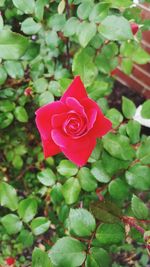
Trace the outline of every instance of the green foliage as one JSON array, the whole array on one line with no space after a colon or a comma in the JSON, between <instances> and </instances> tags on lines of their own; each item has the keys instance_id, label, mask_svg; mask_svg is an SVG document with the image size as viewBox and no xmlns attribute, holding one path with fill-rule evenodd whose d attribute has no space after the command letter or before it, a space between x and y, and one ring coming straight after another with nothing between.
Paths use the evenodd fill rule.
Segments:
<instances>
[{"instance_id":1,"label":"green foliage","mask_svg":"<svg viewBox=\"0 0 150 267\"><path fill-rule=\"evenodd\" d=\"M130 26L129 22L123 17L121 16L110 15L112 16L107 16L101 23L99 27L99 31L101 35L103 35L106 39L111 40L123 41L132 39L133 37Z\"/></svg>"},{"instance_id":2,"label":"green foliage","mask_svg":"<svg viewBox=\"0 0 150 267\"><path fill-rule=\"evenodd\" d=\"M90 212L85 209L81 208L77 209L71 209L69 215L68 222L70 231L74 233L75 235L80 236L90 236L95 229L96 225L95 219L94 218Z\"/></svg>"},{"instance_id":3,"label":"green foliage","mask_svg":"<svg viewBox=\"0 0 150 267\"><path fill-rule=\"evenodd\" d=\"M111 103L111 109L109 106L110 100L109 96L114 86L114 79L111 75L115 68L121 69L125 74L130 75L134 64L145 64L150 62L150 56L141 46L142 30L150 29L148 20L143 21L138 7L132 7L133 1L129 0L105 0L101 1L87 0L52 1L46 0L0 0L0 104L0 220L0 266L6 266L5 258L14 257L16 261L16 267L28 266L37 267L118 267L130 263L122 262L126 254L130 259L130 251L138 255L139 259L138 263L132 258L134 264L139 267L148 266L148 256L145 248L149 243L149 225L150 215L148 210L150 194L150 138L143 133L143 127L133 119L137 108L132 100L123 95L122 102L122 110ZM59 100L76 75L80 75L89 97L95 101L105 115L112 123L112 130L101 139L98 139L95 147L86 165L80 168L67 159L61 154L45 159L43 154L41 141L35 126L35 111L41 106ZM148 120L150 115L149 99L142 104L142 117ZM133 37L130 24L132 20L142 26Z\"/></svg>"},{"instance_id":4,"label":"green foliage","mask_svg":"<svg viewBox=\"0 0 150 267\"><path fill-rule=\"evenodd\" d=\"M144 105L143 103L141 114L143 118L150 119L150 100L146 100L148 101L145 101Z\"/></svg>"},{"instance_id":5,"label":"green foliage","mask_svg":"<svg viewBox=\"0 0 150 267\"><path fill-rule=\"evenodd\" d=\"M22 36L23 35L17 34L15 33L7 30L3 30L1 31L0 48L0 56L2 59L15 60L21 57L25 52L28 46L28 42L29 43L27 38Z\"/></svg>"},{"instance_id":6,"label":"green foliage","mask_svg":"<svg viewBox=\"0 0 150 267\"><path fill-rule=\"evenodd\" d=\"M12 235L10 234L15 234L19 232L20 232L20 231L22 227L22 223L19 219L19 217L13 214L9 214L5 216L1 219L2 226L3 225L8 233L8 234Z\"/></svg>"},{"instance_id":7,"label":"green foliage","mask_svg":"<svg viewBox=\"0 0 150 267\"><path fill-rule=\"evenodd\" d=\"M96 232L96 237L97 239L101 245L106 245L117 244L123 242L123 241L125 237L125 232L122 226L118 224L103 224L99 226Z\"/></svg>"},{"instance_id":8,"label":"green foliage","mask_svg":"<svg viewBox=\"0 0 150 267\"><path fill-rule=\"evenodd\" d=\"M32 255L32 267L52 267L52 264L46 252L43 251L37 248L35 248Z\"/></svg>"},{"instance_id":9,"label":"green foliage","mask_svg":"<svg viewBox=\"0 0 150 267\"><path fill-rule=\"evenodd\" d=\"M86 255L84 249L84 245L79 241L70 237L64 237L60 239L59 239L50 251L49 255L51 259L52 263L53 263L57 266L64 267L72 267L81 266L85 259ZM63 252L62 250L63 247Z\"/></svg>"},{"instance_id":10,"label":"green foliage","mask_svg":"<svg viewBox=\"0 0 150 267\"><path fill-rule=\"evenodd\" d=\"M141 219L147 219L149 211L147 207L137 196L133 195L132 200L132 209L136 218Z\"/></svg>"},{"instance_id":11,"label":"green foliage","mask_svg":"<svg viewBox=\"0 0 150 267\"><path fill-rule=\"evenodd\" d=\"M122 111L124 115L127 119L130 119L134 116L136 109L135 105L132 101L125 97L123 97L122 102Z\"/></svg>"},{"instance_id":12,"label":"green foliage","mask_svg":"<svg viewBox=\"0 0 150 267\"><path fill-rule=\"evenodd\" d=\"M43 233L48 230L49 226L50 226L50 222L47 218L43 217L38 217L34 219L33 220L31 223L31 227L32 231L35 235L39 235Z\"/></svg>"}]
</instances>

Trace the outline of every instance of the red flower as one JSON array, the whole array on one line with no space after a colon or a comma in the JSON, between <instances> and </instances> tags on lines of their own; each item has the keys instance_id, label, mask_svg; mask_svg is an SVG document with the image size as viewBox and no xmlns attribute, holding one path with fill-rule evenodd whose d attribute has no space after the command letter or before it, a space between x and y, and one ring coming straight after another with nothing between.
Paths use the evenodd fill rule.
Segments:
<instances>
[{"instance_id":1,"label":"red flower","mask_svg":"<svg viewBox=\"0 0 150 267\"><path fill-rule=\"evenodd\" d=\"M139 25L135 23L130 23L131 29L134 36L138 31L139 29Z\"/></svg>"},{"instance_id":2,"label":"red flower","mask_svg":"<svg viewBox=\"0 0 150 267\"><path fill-rule=\"evenodd\" d=\"M101 137L106 134L110 130L112 125L110 121L103 115L98 105L92 100L88 98L86 91L82 82L78 75L73 81L60 100L44 106L40 108L36 111L36 124L41 136L44 152L45 158L52 156L60 152L63 152L67 158L75 163L79 166L83 166L87 161L91 154L96 144L96 138Z\"/></svg>"},{"instance_id":3,"label":"red flower","mask_svg":"<svg viewBox=\"0 0 150 267\"><path fill-rule=\"evenodd\" d=\"M6 264L10 266L14 264L15 262L15 258L11 257L10 257L5 260Z\"/></svg>"}]
</instances>

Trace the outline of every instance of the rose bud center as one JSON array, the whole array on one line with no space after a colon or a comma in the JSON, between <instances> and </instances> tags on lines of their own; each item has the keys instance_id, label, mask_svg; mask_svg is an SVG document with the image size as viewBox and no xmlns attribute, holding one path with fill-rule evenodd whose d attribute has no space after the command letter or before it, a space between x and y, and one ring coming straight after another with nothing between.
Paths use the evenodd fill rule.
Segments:
<instances>
[{"instance_id":1,"label":"rose bud center","mask_svg":"<svg viewBox=\"0 0 150 267\"><path fill-rule=\"evenodd\" d=\"M85 134L87 130L87 121L86 117L84 117L77 113L73 111L69 111L71 112L68 112L67 117L63 125L63 129L65 133L73 138L78 138Z\"/></svg>"}]
</instances>

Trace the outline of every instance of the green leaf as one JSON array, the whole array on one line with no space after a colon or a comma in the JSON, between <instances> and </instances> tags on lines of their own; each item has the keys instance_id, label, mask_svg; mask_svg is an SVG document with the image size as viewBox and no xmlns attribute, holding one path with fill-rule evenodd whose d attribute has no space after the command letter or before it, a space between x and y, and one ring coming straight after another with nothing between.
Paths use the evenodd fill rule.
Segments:
<instances>
[{"instance_id":1,"label":"green leaf","mask_svg":"<svg viewBox=\"0 0 150 267\"><path fill-rule=\"evenodd\" d=\"M34 234L35 235L40 235L47 231L48 230L50 225L50 221L45 217L38 217L34 219L33 220L31 223L31 227L32 231Z\"/></svg>"},{"instance_id":2,"label":"green leaf","mask_svg":"<svg viewBox=\"0 0 150 267\"><path fill-rule=\"evenodd\" d=\"M62 14L64 12L65 6L66 5L65 0L61 0L58 6L58 14Z\"/></svg>"},{"instance_id":3,"label":"green leaf","mask_svg":"<svg viewBox=\"0 0 150 267\"><path fill-rule=\"evenodd\" d=\"M135 195L133 195L131 204L132 210L134 214L137 219L147 219L149 212L148 207L144 204L142 200Z\"/></svg>"},{"instance_id":4,"label":"green leaf","mask_svg":"<svg viewBox=\"0 0 150 267\"><path fill-rule=\"evenodd\" d=\"M94 258L93 259L92 255L87 255L85 265L85 267L99 267L99 266L96 262Z\"/></svg>"},{"instance_id":5,"label":"green leaf","mask_svg":"<svg viewBox=\"0 0 150 267\"><path fill-rule=\"evenodd\" d=\"M35 16L38 21L41 21L43 19L44 13L44 6L46 5L47 1L48 0L37 0L35 4Z\"/></svg>"},{"instance_id":6,"label":"green leaf","mask_svg":"<svg viewBox=\"0 0 150 267\"><path fill-rule=\"evenodd\" d=\"M12 122L14 118L13 114L11 113L0 113L0 129L3 129L8 127Z\"/></svg>"},{"instance_id":7,"label":"green leaf","mask_svg":"<svg viewBox=\"0 0 150 267\"><path fill-rule=\"evenodd\" d=\"M28 61L28 60L30 61L34 59L39 55L40 51L40 44L38 43L30 42L25 54L23 55L22 60Z\"/></svg>"},{"instance_id":8,"label":"green leaf","mask_svg":"<svg viewBox=\"0 0 150 267\"><path fill-rule=\"evenodd\" d=\"M20 58L25 52L28 47L28 45L29 43L27 38L17 33L12 32L7 30L3 30L1 31L0 46L0 58L8 60L15 60Z\"/></svg>"},{"instance_id":9,"label":"green leaf","mask_svg":"<svg viewBox=\"0 0 150 267\"><path fill-rule=\"evenodd\" d=\"M98 248L94 247L90 249L90 254L92 258L96 261L98 267L110 267L110 256L107 251L102 248ZM94 267L92 264L90 267Z\"/></svg>"},{"instance_id":10,"label":"green leaf","mask_svg":"<svg viewBox=\"0 0 150 267\"><path fill-rule=\"evenodd\" d=\"M75 76L76 75L80 75L82 80L86 87L87 86L88 86L92 84L92 83L95 79L97 75L97 69L93 61L92 55L89 53L91 53L91 49L90 51L88 47L87 49L82 49L77 52L74 57L72 66L72 70Z\"/></svg>"},{"instance_id":11,"label":"green leaf","mask_svg":"<svg viewBox=\"0 0 150 267\"><path fill-rule=\"evenodd\" d=\"M135 121L130 120L132 121L129 121L126 127L126 130L128 135L130 139L132 144L135 144L139 142L140 138L141 125L137 122Z\"/></svg>"},{"instance_id":12,"label":"green leaf","mask_svg":"<svg viewBox=\"0 0 150 267\"><path fill-rule=\"evenodd\" d=\"M53 264L60 267L74 267L81 266L85 259L86 255L85 251L84 250L84 245L79 241L70 237L63 237L57 241L50 251L49 255L51 259Z\"/></svg>"},{"instance_id":13,"label":"green leaf","mask_svg":"<svg viewBox=\"0 0 150 267\"><path fill-rule=\"evenodd\" d=\"M2 15L0 15L0 32L3 28L4 24Z\"/></svg>"},{"instance_id":14,"label":"green leaf","mask_svg":"<svg viewBox=\"0 0 150 267\"><path fill-rule=\"evenodd\" d=\"M100 222L111 223L115 223L120 222L119 216L120 218L121 213L120 209L112 202L106 201L104 202L92 202L90 205L90 210L96 219L100 221Z\"/></svg>"},{"instance_id":15,"label":"green leaf","mask_svg":"<svg viewBox=\"0 0 150 267\"><path fill-rule=\"evenodd\" d=\"M106 117L110 119L112 123L113 128L114 128L118 127L123 120L123 116L122 115L117 109L113 108L111 110L110 108L106 114Z\"/></svg>"},{"instance_id":16,"label":"green leaf","mask_svg":"<svg viewBox=\"0 0 150 267\"><path fill-rule=\"evenodd\" d=\"M49 257L48 258L48 254L44 251L40 250L42 249L36 248L35 248L32 255L32 267L53 267Z\"/></svg>"},{"instance_id":17,"label":"green leaf","mask_svg":"<svg viewBox=\"0 0 150 267\"><path fill-rule=\"evenodd\" d=\"M30 2L27 0L12 0L14 5L24 13L27 14L32 14L34 11L35 6L35 2L36 1L32 0Z\"/></svg>"},{"instance_id":18,"label":"green leaf","mask_svg":"<svg viewBox=\"0 0 150 267\"><path fill-rule=\"evenodd\" d=\"M90 236L95 229L96 225L96 224L95 220L93 216L90 212L85 209L81 208L77 209L71 209L69 215L68 221L69 229L72 233L72 230L74 234L78 236Z\"/></svg>"},{"instance_id":19,"label":"green leaf","mask_svg":"<svg viewBox=\"0 0 150 267\"><path fill-rule=\"evenodd\" d=\"M148 166L143 166L139 164L137 164L132 167L125 173L126 179L129 185L130 185L136 189L143 190L149 190L150 188L150 181L149 176L150 178L150 170Z\"/></svg>"},{"instance_id":20,"label":"green leaf","mask_svg":"<svg viewBox=\"0 0 150 267\"><path fill-rule=\"evenodd\" d=\"M20 217L21 217L23 221L27 223L33 219L37 212L37 203L36 199L30 198L29 198L22 200L19 204L18 209L18 213Z\"/></svg>"},{"instance_id":21,"label":"green leaf","mask_svg":"<svg viewBox=\"0 0 150 267\"><path fill-rule=\"evenodd\" d=\"M121 68L124 73L128 75L130 75L132 71L133 67L133 61L129 58L122 58L121 64Z\"/></svg>"},{"instance_id":22,"label":"green leaf","mask_svg":"<svg viewBox=\"0 0 150 267\"><path fill-rule=\"evenodd\" d=\"M51 191L50 193L51 201L55 204L61 204L63 199L64 199L62 193L62 185L59 183L57 183L57 184L53 186Z\"/></svg>"},{"instance_id":23,"label":"green leaf","mask_svg":"<svg viewBox=\"0 0 150 267\"><path fill-rule=\"evenodd\" d=\"M130 161L126 161L119 159L115 158L106 152L104 152L102 156L102 164L105 169L106 169L108 174L112 176L113 175L120 170L125 169L127 169L129 167Z\"/></svg>"},{"instance_id":24,"label":"green leaf","mask_svg":"<svg viewBox=\"0 0 150 267\"><path fill-rule=\"evenodd\" d=\"M101 80L102 81L96 80L91 86L87 88L88 93L89 97L95 100L98 100L100 98L110 94L111 90L110 86L109 88L109 83L105 81Z\"/></svg>"},{"instance_id":25,"label":"green leaf","mask_svg":"<svg viewBox=\"0 0 150 267\"><path fill-rule=\"evenodd\" d=\"M18 207L18 199L16 194L16 190L10 185L4 182L1 182L0 185L0 202L1 206L7 207L8 208L13 211L15 211Z\"/></svg>"},{"instance_id":26,"label":"green leaf","mask_svg":"<svg viewBox=\"0 0 150 267\"><path fill-rule=\"evenodd\" d=\"M66 22L64 26L63 32L65 36L69 37L75 34L76 32L77 27L78 27L80 22L79 21L76 17L73 17L69 18Z\"/></svg>"},{"instance_id":27,"label":"green leaf","mask_svg":"<svg viewBox=\"0 0 150 267\"><path fill-rule=\"evenodd\" d=\"M3 66L0 66L0 85L3 85L5 82L7 78L7 74Z\"/></svg>"},{"instance_id":28,"label":"green leaf","mask_svg":"<svg viewBox=\"0 0 150 267\"><path fill-rule=\"evenodd\" d=\"M93 175L91 173L89 169L85 167L82 167L79 171L77 176L78 176L80 184L82 189L88 192L90 192L94 191L97 187L97 182Z\"/></svg>"},{"instance_id":29,"label":"green leaf","mask_svg":"<svg viewBox=\"0 0 150 267\"><path fill-rule=\"evenodd\" d=\"M41 93L45 91L46 91L46 90L48 86L48 82L45 78L41 77L43 78L40 78L36 80L35 79L33 86L34 84L34 88L37 93Z\"/></svg>"},{"instance_id":30,"label":"green leaf","mask_svg":"<svg viewBox=\"0 0 150 267\"><path fill-rule=\"evenodd\" d=\"M129 143L129 139L125 136L118 134L117 134L110 133L103 137L103 144L106 151L114 157L115 157L122 160L132 160L135 155L134 149L133 149Z\"/></svg>"},{"instance_id":31,"label":"green leaf","mask_svg":"<svg viewBox=\"0 0 150 267\"><path fill-rule=\"evenodd\" d=\"M61 31L63 28L65 24L65 20L66 22L64 14L54 14L52 17L52 15L49 17L48 26L54 30L57 31Z\"/></svg>"},{"instance_id":32,"label":"green leaf","mask_svg":"<svg viewBox=\"0 0 150 267\"><path fill-rule=\"evenodd\" d=\"M127 57L132 58L133 54L134 54L135 50L137 47L137 46L134 41L129 41L131 42L125 41L126 42L122 42L120 49L121 56L122 54L123 56L129 58Z\"/></svg>"},{"instance_id":33,"label":"green leaf","mask_svg":"<svg viewBox=\"0 0 150 267\"><path fill-rule=\"evenodd\" d=\"M16 61L5 61L4 64L5 69L10 77L14 78L15 79L19 79L23 77L24 75L24 71L23 67L21 63Z\"/></svg>"},{"instance_id":34,"label":"green leaf","mask_svg":"<svg viewBox=\"0 0 150 267\"><path fill-rule=\"evenodd\" d=\"M12 164L14 167L14 168L18 169L18 170L22 168L23 164L23 161L20 155L16 155L13 157Z\"/></svg>"},{"instance_id":35,"label":"green leaf","mask_svg":"<svg viewBox=\"0 0 150 267\"><path fill-rule=\"evenodd\" d=\"M100 72L104 73L105 74L110 74L110 72L116 68L117 66L118 68L118 57L108 58L103 53L99 53L97 57L96 58L96 65Z\"/></svg>"},{"instance_id":36,"label":"green leaf","mask_svg":"<svg viewBox=\"0 0 150 267\"><path fill-rule=\"evenodd\" d=\"M16 107L14 113L16 118L19 122L23 122L24 123L28 122L28 115L24 107L20 106L17 106L19 107Z\"/></svg>"},{"instance_id":37,"label":"green leaf","mask_svg":"<svg viewBox=\"0 0 150 267\"><path fill-rule=\"evenodd\" d=\"M123 200L127 198L129 193L129 189L127 185L124 181L119 178L115 178L117 179L111 181L109 184L109 185L108 189L110 194L114 199L120 200L124 199Z\"/></svg>"},{"instance_id":38,"label":"green leaf","mask_svg":"<svg viewBox=\"0 0 150 267\"><path fill-rule=\"evenodd\" d=\"M98 29L101 35L103 35L106 39L110 40L114 40L121 41L132 39L133 37L131 30L130 24L129 24L128 20L121 16L109 15L111 16L107 16L101 23Z\"/></svg>"},{"instance_id":39,"label":"green leaf","mask_svg":"<svg viewBox=\"0 0 150 267\"><path fill-rule=\"evenodd\" d=\"M4 112L8 112L13 111L15 107L15 103L8 100L1 100L0 103L0 111Z\"/></svg>"},{"instance_id":40,"label":"green leaf","mask_svg":"<svg viewBox=\"0 0 150 267\"><path fill-rule=\"evenodd\" d=\"M90 21L97 23L101 22L108 14L110 5L108 4L110 3L99 3L95 5L94 6L90 13L89 18Z\"/></svg>"},{"instance_id":41,"label":"green leaf","mask_svg":"<svg viewBox=\"0 0 150 267\"><path fill-rule=\"evenodd\" d=\"M42 93L39 97L39 105L41 106L45 105L54 101L54 97L52 93L48 91L46 91Z\"/></svg>"},{"instance_id":42,"label":"green leaf","mask_svg":"<svg viewBox=\"0 0 150 267\"><path fill-rule=\"evenodd\" d=\"M41 24L40 23L36 23L33 19L33 17L32 19L31 17L26 19L22 22L21 26L21 30L26 34L30 35L38 33L41 28Z\"/></svg>"},{"instance_id":43,"label":"green leaf","mask_svg":"<svg viewBox=\"0 0 150 267\"><path fill-rule=\"evenodd\" d=\"M144 141L139 147L137 151L137 156L139 160L140 158L141 163L146 164L150 164L150 137L147 137Z\"/></svg>"},{"instance_id":44,"label":"green leaf","mask_svg":"<svg viewBox=\"0 0 150 267\"><path fill-rule=\"evenodd\" d=\"M28 248L32 246L34 241L32 233L30 231L23 229L22 229L18 237L17 238L17 242L22 244L23 248Z\"/></svg>"},{"instance_id":45,"label":"green leaf","mask_svg":"<svg viewBox=\"0 0 150 267\"><path fill-rule=\"evenodd\" d=\"M134 117L136 111L136 107L134 103L129 99L125 97L123 97L122 100L122 111L124 115L127 119L129 119L133 118L133 115Z\"/></svg>"},{"instance_id":46,"label":"green leaf","mask_svg":"<svg viewBox=\"0 0 150 267\"><path fill-rule=\"evenodd\" d=\"M96 161L98 162L95 162L92 166L91 172L92 174L95 178L97 180L102 183L107 183L109 182L111 178L107 173L103 166L101 161Z\"/></svg>"},{"instance_id":47,"label":"green leaf","mask_svg":"<svg viewBox=\"0 0 150 267\"><path fill-rule=\"evenodd\" d=\"M41 183L46 186L50 186L54 185L56 181L56 177L52 170L48 168L45 169L38 173L37 177L40 182Z\"/></svg>"},{"instance_id":48,"label":"green leaf","mask_svg":"<svg viewBox=\"0 0 150 267\"><path fill-rule=\"evenodd\" d=\"M97 161L100 157L103 149L102 141L99 139L97 139L97 142L95 147L94 150L93 150L91 155L89 159L88 158L88 162L92 163Z\"/></svg>"},{"instance_id":49,"label":"green leaf","mask_svg":"<svg viewBox=\"0 0 150 267\"><path fill-rule=\"evenodd\" d=\"M91 0L86 0L78 6L77 13L78 17L83 20L87 19L90 13L93 6L93 4Z\"/></svg>"},{"instance_id":50,"label":"green leaf","mask_svg":"<svg viewBox=\"0 0 150 267\"><path fill-rule=\"evenodd\" d=\"M118 244L123 242L125 238L125 232L123 227L119 224L101 224L98 228L96 232L96 237L100 244L103 245L107 245Z\"/></svg>"},{"instance_id":51,"label":"green leaf","mask_svg":"<svg viewBox=\"0 0 150 267\"><path fill-rule=\"evenodd\" d=\"M141 114L143 118L150 119L150 100L147 100L147 102L146 100L142 106Z\"/></svg>"},{"instance_id":52,"label":"green leaf","mask_svg":"<svg viewBox=\"0 0 150 267\"><path fill-rule=\"evenodd\" d=\"M13 214L9 214L5 215L3 218L2 216L1 222L2 224L5 228L8 233L8 234L12 235L10 234L16 234L20 231L22 227L22 223L19 219L19 217Z\"/></svg>"},{"instance_id":53,"label":"green leaf","mask_svg":"<svg viewBox=\"0 0 150 267\"><path fill-rule=\"evenodd\" d=\"M57 169L57 170L60 174L64 176L69 177L76 175L78 171L78 168L75 164L68 160L61 160L61 161L58 166Z\"/></svg>"},{"instance_id":54,"label":"green leaf","mask_svg":"<svg viewBox=\"0 0 150 267\"><path fill-rule=\"evenodd\" d=\"M83 22L78 26L77 30L77 34L79 41L79 42L81 45L81 46L85 48L94 36L95 36L96 32L96 25L94 23L90 23L85 21Z\"/></svg>"},{"instance_id":55,"label":"green leaf","mask_svg":"<svg viewBox=\"0 0 150 267\"><path fill-rule=\"evenodd\" d=\"M66 204L71 204L75 203L78 199L81 188L78 180L77 179L72 177L73 178L70 178L63 184L62 189L62 193L65 199Z\"/></svg>"},{"instance_id":56,"label":"green leaf","mask_svg":"<svg viewBox=\"0 0 150 267\"><path fill-rule=\"evenodd\" d=\"M61 223L62 221L64 223L65 222L69 215L69 210L70 210L68 205L65 205L65 204L60 208L58 216Z\"/></svg>"},{"instance_id":57,"label":"green leaf","mask_svg":"<svg viewBox=\"0 0 150 267\"><path fill-rule=\"evenodd\" d=\"M138 64L145 64L150 62L150 56L143 48L139 46L134 52L132 56L132 60Z\"/></svg>"},{"instance_id":58,"label":"green leaf","mask_svg":"<svg viewBox=\"0 0 150 267\"><path fill-rule=\"evenodd\" d=\"M119 1L121 0L108 0L108 2L112 4L110 5L115 8L127 8L131 6L133 2L131 1L133 0L125 0Z\"/></svg>"}]
</instances>

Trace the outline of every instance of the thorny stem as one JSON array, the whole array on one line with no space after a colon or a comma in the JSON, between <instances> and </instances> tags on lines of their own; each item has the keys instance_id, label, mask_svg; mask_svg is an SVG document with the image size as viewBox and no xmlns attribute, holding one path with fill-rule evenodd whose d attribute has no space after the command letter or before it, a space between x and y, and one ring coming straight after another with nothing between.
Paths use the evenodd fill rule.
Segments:
<instances>
[{"instance_id":1,"label":"thorny stem","mask_svg":"<svg viewBox=\"0 0 150 267\"><path fill-rule=\"evenodd\" d=\"M137 220L135 218L126 216L123 216L122 219L123 223L127 224L132 227L133 227L139 232L143 235L145 231L144 228L143 228L137 224Z\"/></svg>"}]
</instances>

